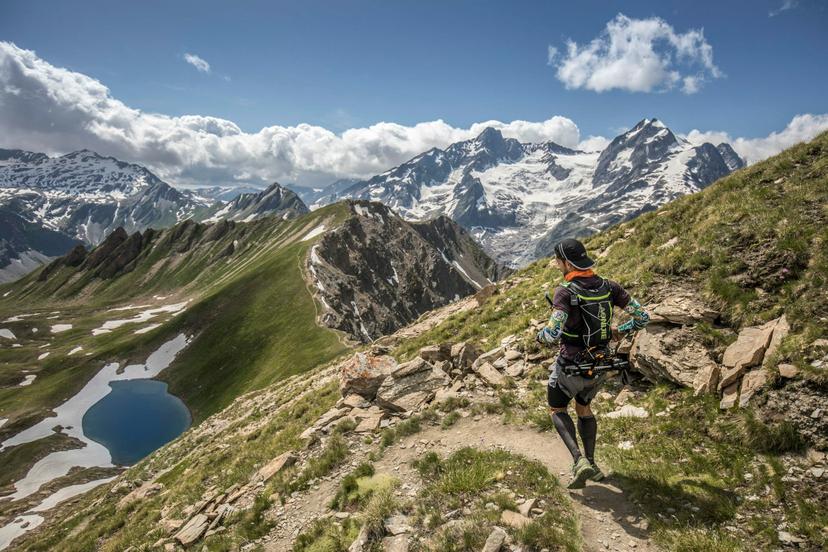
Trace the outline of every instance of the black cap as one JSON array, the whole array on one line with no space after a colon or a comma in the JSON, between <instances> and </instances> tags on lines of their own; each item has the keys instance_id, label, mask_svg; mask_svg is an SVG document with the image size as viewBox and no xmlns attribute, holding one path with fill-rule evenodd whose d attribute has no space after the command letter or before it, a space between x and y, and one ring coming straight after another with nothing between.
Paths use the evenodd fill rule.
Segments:
<instances>
[{"instance_id":1,"label":"black cap","mask_svg":"<svg viewBox=\"0 0 828 552\"><path fill-rule=\"evenodd\" d=\"M584 270L593 266L594 262L587 254L585 246L578 240L569 238L561 241L555 247L555 256L560 259L567 261L579 270Z\"/></svg>"}]
</instances>

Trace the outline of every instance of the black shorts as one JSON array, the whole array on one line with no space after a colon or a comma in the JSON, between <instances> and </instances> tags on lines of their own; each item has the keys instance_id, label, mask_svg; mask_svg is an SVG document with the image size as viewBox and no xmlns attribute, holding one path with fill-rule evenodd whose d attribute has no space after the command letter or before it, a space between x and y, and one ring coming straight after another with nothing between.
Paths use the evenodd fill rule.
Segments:
<instances>
[{"instance_id":1,"label":"black shorts","mask_svg":"<svg viewBox=\"0 0 828 552\"><path fill-rule=\"evenodd\" d=\"M551 385L547 385L547 401L549 406L553 408L563 408L567 406L571 400L571 398L565 394L557 383L553 386ZM592 399L592 397L584 397L580 392L574 397L577 404L584 406L588 406Z\"/></svg>"}]
</instances>

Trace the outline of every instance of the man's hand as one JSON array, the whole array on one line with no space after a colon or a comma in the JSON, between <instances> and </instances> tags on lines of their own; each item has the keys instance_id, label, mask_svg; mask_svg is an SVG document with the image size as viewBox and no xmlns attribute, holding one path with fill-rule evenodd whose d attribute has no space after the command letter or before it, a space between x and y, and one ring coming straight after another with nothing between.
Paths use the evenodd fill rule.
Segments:
<instances>
[{"instance_id":1,"label":"man's hand","mask_svg":"<svg viewBox=\"0 0 828 552\"><path fill-rule=\"evenodd\" d=\"M536 338L537 342L543 345L553 345L557 343L560 337L555 335L554 331L548 327L544 327L537 335Z\"/></svg>"},{"instance_id":2,"label":"man's hand","mask_svg":"<svg viewBox=\"0 0 828 552\"><path fill-rule=\"evenodd\" d=\"M612 337L611 341L615 341L617 342L623 340L625 336L617 327L612 327L611 329Z\"/></svg>"}]
</instances>

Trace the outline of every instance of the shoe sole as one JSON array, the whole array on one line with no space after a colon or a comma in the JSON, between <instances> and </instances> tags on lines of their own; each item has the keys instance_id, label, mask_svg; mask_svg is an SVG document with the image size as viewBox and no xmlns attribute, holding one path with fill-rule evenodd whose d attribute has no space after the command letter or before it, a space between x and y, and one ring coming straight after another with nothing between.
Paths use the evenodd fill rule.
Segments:
<instances>
[{"instance_id":1,"label":"shoe sole","mask_svg":"<svg viewBox=\"0 0 828 552\"><path fill-rule=\"evenodd\" d=\"M580 489L585 487L586 481L595 475L596 471L591 467L587 467L575 474L574 478L567 487L569 489Z\"/></svg>"}]
</instances>

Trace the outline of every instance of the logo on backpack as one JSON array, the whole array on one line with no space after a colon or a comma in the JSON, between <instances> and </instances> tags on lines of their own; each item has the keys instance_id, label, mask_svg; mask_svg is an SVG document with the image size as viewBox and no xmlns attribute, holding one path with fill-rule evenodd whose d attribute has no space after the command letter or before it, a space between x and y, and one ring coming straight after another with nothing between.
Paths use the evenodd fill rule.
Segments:
<instances>
[{"instance_id":1,"label":"logo on backpack","mask_svg":"<svg viewBox=\"0 0 828 552\"><path fill-rule=\"evenodd\" d=\"M599 348L606 347L612 338L611 327L613 308L610 285L607 280L602 280L601 285L596 288L586 288L573 281L563 284L570 292L570 303L572 307L578 307L581 317L580 325L575 328L565 328L562 339L567 343L583 346L589 349L595 347Z\"/></svg>"}]
</instances>

